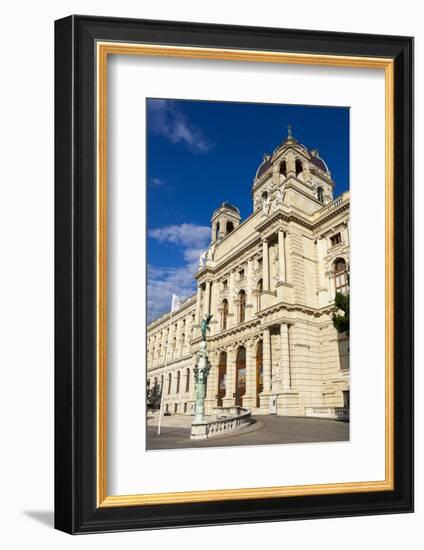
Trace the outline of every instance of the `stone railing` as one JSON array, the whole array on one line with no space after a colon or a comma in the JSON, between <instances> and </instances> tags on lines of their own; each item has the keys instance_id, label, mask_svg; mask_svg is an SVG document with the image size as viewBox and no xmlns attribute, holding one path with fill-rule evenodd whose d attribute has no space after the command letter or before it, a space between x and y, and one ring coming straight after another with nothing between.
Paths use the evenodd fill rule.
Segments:
<instances>
[{"instance_id":1,"label":"stone railing","mask_svg":"<svg viewBox=\"0 0 424 550\"><path fill-rule=\"evenodd\" d=\"M339 206L343 203L350 198L349 192L344 192L338 197L330 203L326 205L316 212L315 211L314 217L317 218L321 217L323 214L330 210Z\"/></svg>"},{"instance_id":2,"label":"stone railing","mask_svg":"<svg viewBox=\"0 0 424 550\"><path fill-rule=\"evenodd\" d=\"M349 421L349 408L345 407L305 407L305 416L308 417L323 418L340 420L345 421Z\"/></svg>"},{"instance_id":3,"label":"stone railing","mask_svg":"<svg viewBox=\"0 0 424 550\"><path fill-rule=\"evenodd\" d=\"M237 406L232 406L230 407L218 407L214 408L214 413L216 418L207 422L208 426L208 437L211 437L228 433L248 425L251 423L251 411L247 409Z\"/></svg>"},{"instance_id":4,"label":"stone railing","mask_svg":"<svg viewBox=\"0 0 424 550\"><path fill-rule=\"evenodd\" d=\"M233 406L229 407L217 407L213 409L214 411L215 418L207 418L204 423L192 424L191 439L208 439L208 438L230 434L240 428L247 426L251 423L251 411L247 409L237 406Z\"/></svg>"}]
</instances>

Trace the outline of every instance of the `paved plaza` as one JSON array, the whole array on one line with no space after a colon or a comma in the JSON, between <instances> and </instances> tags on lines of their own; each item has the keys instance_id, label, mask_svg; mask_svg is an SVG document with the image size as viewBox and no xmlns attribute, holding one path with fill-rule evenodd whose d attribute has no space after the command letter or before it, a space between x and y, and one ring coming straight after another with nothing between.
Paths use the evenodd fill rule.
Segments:
<instances>
[{"instance_id":1,"label":"paved plaza","mask_svg":"<svg viewBox=\"0 0 424 550\"><path fill-rule=\"evenodd\" d=\"M182 417L176 416L164 417L160 436L157 435L157 419L148 420L147 427L147 450L213 447L276 444L349 441L349 423L333 420L298 417L271 416L261 415L252 418L252 424L228 435L216 437L202 441L190 441L190 426L192 421L192 417Z\"/></svg>"}]
</instances>

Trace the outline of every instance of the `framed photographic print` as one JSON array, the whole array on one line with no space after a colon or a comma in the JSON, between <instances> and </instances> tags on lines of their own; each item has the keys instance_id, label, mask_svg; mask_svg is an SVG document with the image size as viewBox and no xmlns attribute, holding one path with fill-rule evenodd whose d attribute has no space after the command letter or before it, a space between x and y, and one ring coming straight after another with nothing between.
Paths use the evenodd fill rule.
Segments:
<instances>
[{"instance_id":1,"label":"framed photographic print","mask_svg":"<svg viewBox=\"0 0 424 550\"><path fill-rule=\"evenodd\" d=\"M55 334L55 523L58 530L80 533L404 512L413 510L413 285L413 174L412 170L413 38L78 16L72 16L55 22L55 236L56 319Z\"/></svg>"}]
</instances>

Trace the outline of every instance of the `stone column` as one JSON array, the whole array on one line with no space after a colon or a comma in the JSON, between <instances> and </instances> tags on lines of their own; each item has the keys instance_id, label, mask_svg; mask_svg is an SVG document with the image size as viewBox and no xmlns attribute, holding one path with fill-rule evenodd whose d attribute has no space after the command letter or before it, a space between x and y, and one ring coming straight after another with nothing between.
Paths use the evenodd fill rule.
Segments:
<instances>
[{"instance_id":1,"label":"stone column","mask_svg":"<svg viewBox=\"0 0 424 550\"><path fill-rule=\"evenodd\" d=\"M234 302L233 304L234 296L234 271L230 271L229 276L229 284L228 305L228 309L227 328L234 326L235 322L234 315Z\"/></svg>"},{"instance_id":2,"label":"stone column","mask_svg":"<svg viewBox=\"0 0 424 550\"><path fill-rule=\"evenodd\" d=\"M246 320L250 320L253 316L254 312L254 298L252 292L253 267L253 260L249 258L247 262L247 271L246 302Z\"/></svg>"},{"instance_id":3,"label":"stone column","mask_svg":"<svg viewBox=\"0 0 424 550\"><path fill-rule=\"evenodd\" d=\"M286 163L287 171L287 177L294 176L295 176L295 157L292 152L287 155L287 165Z\"/></svg>"},{"instance_id":4,"label":"stone column","mask_svg":"<svg viewBox=\"0 0 424 550\"><path fill-rule=\"evenodd\" d=\"M294 276L292 272L291 248L292 244L291 242L292 236L290 232L286 231L285 236L284 242L285 254L285 262L286 282L294 284Z\"/></svg>"},{"instance_id":5,"label":"stone column","mask_svg":"<svg viewBox=\"0 0 424 550\"><path fill-rule=\"evenodd\" d=\"M263 290L265 291L269 291L269 283L270 285L269 276L269 253L268 240L264 238L263 243Z\"/></svg>"},{"instance_id":6,"label":"stone column","mask_svg":"<svg viewBox=\"0 0 424 550\"><path fill-rule=\"evenodd\" d=\"M211 281L209 280L206 281L205 302L205 315L209 314L210 312L210 308L211 288Z\"/></svg>"},{"instance_id":7,"label":"stone column","mask_svg":"<svg viewBox=\"0 0 424 550\"><path fill-rule=\"evenodd\" d=\"M271 390L271 344L270 327L265 327L263 334L263 392L268 394Z\"/></svg>"},{"instance_id":8,"label":"stone column","mask_svg":"<svg viewBox=\"0 0 424 550\"><path fill-rule=\"evenodd\" d=\"M291 388L290 360L289 337L289 325L285 323L281 323L280 328L280 353L281 383L283 392Z\"/></svg>"},{"instance_id":9,"label":"stone column","mask_svg":"<svg viewBox=\"0 0 424 550\"><path fill-rule=\"evenodd\" d=\"M210 308L210 312L213 316L210 326L211 330L209 335L214 335L220 330L221 322L220 315L218 311L218 283L215 281L211 281Z\"/></svg>"},{"instance_id":10,"label":"stone column","mask_svg":"<svg viewBox=\"0 0 424 550\"><path fill-rule=\"evenodd\" d=\"M226 382L226 394L223 400L223 407L233 406L235 403L235 398L232 396L235 392L235 387L236 367L235 363L236 359L236 350L227 350L227 359Z\"/></svg>"},{"instance_id":11,"label":"stone column","mask_svg":"<svg viewBox=\"0 0 424 550\"><path fill-rule=\"evenodd\" d=\"M273 173L272 177L273 185L277 187L279 185L280 181L280 176L279 171L280 167L280 163L275 163L273 167Z\"/></svg>"},{"instance_id":12,"label":"stone column","mask_svg":"<svg viewBox=\"0 0 424 550\"><path fill-rule=\"evenodd\" d=\"M285 249L285 233L283 229L279 229L278 234L278 240L279 266L280 282L286 282L286 272Z\"/></svg>"},{"instance_id":13,"label":"stone column","mask_svg":"<svg viewBox=\"0 0 424 550\"><path fill-rule=\"evenodd\" d=\"M242 400L242 405L250 409L256 407L256 364L255 347L254 342L250 342L246 347L246 392Z\"/></svg>"}]
</instances>

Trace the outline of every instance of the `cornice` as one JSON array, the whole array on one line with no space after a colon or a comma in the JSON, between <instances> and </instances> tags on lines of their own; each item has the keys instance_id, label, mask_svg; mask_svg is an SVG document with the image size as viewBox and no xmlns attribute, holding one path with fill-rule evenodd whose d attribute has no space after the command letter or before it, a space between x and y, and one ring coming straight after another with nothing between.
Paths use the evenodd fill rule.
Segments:
<instances>
[{"instance_id":1,"label":"cornice","mask_svg":"<svg viewBox=\"0 0 424 550\"><path fill-rule=\"evenodd\" d=\"M185 354L184 356L172 359L173 360L169 359L167 361L167 368L176 364L177 363L189 360L191 360L194 354L195 353L188 353L190 354ZM158 365L151 366L147 365L147 369L149 372L154 370L157 369L163 369L166 363L162 362Z\"/></svg>"},{"instance_id":2,"label":"cornice","mask_svg":"<svg viewBox=\"0 0 424 550\"><path fill-rule=\"evenodd\" d=\"M334 210L329 210L329 212L326 216L322 218L317 220L313 225L314 229L324 224L331 219L332 219L344 211L349 210L350 204L350 200L346 200L348 201L342 203L342 204L337 206Z\"/></svg>"},{"instance_id":3,"label":"cornice","mask_svg":"<svg viewBox=\"0 0 424 550\"><path fill-rule=\"evenodd\" d=\"M187 299L173 315L173 320L178 321L180 314L191 307L195 305L196 301L196 294L194 294ZM170 311L153 321L147 325L147 333L148 333L156 329L160 325L170 320Z\"/></svg>"},{"instance_id":4,"label":"cornice","mask_svg":"<svg viewBox=\"0 0 424 550\"><path fill-rule=\"evenodd\" d=\"M260 323L259 319L251 319L249 320L238 324L214 335L208 336L208 342L215 342L225 338L229 336L234 336L232 335L238 334L248 329L259 325Z\"/></svg>"},{"instance_id":5,"label":"cornice","mask_svg":"<svg viewBox=\"0 0 424 550\"><path fill-rule=\"evenodd\" d=\"M336 309L334 305L331 305L320 308L313 308L299 303L295 303L279 302L257 313L258 319L265 319L269 315L278 312L282 309L288 311L300 311L309 315L311 315L317 318L324 314L332 313ZM262 324L266 324L265 320L260 323Z\"/></svg>"}]
</instances>

